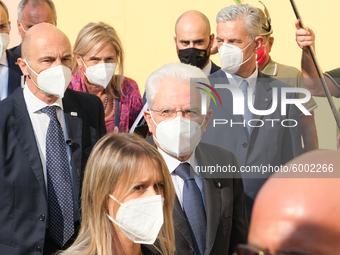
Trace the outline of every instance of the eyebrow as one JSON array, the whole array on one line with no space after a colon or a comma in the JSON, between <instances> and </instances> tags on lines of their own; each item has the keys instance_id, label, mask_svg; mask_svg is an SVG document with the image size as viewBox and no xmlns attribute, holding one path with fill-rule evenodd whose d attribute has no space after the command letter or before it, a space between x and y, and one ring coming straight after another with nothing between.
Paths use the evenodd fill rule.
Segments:
<instances>
[{"instance_id":1,"label":"eyebrow","mask_svg":"<svg viewBox=\"0 0 340 255\"><path fill-rule=\"evenodd\" d=\"M241 43L243 41L241 39L233 38L229 38L231 39L227 39L227 42L232 43L237 42ZM217 36L216 39L217 40L223 41L225 40Z\"/></svg>"},{"instance_id":2,"label":"eyebrow","mask_svg":"<svg viewBox=\"0 0 340 255\"><path fill-rule=\"evenodd\" d=\"M62 57L63 58L68 58L72 57L72 54L68 54Z\"/></svg>"}]
</instances>

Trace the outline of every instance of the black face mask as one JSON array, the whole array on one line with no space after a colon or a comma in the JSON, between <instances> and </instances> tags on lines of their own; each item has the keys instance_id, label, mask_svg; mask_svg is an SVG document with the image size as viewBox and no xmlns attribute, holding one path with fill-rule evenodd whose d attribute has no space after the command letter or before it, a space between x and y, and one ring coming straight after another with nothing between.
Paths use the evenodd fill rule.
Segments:
<instances>
[{"instance_id":1,"label":"black face mask","mask_svg":"<svg viewBox=\"0 0 340 255\"><path fill-rule=\"evenodd\" d=\"M189 48L185 49L182 49L177 51L178 55L179 58L181 63L190 64L199 68L202 69L207 62L209 58L207 49L205 50L194 48Z\"/></svg>"}]
</instances>

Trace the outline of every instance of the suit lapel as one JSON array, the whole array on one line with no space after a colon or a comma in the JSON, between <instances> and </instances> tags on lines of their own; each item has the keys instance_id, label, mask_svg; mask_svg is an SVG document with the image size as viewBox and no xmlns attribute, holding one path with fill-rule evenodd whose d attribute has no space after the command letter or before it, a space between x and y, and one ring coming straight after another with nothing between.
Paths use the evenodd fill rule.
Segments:
<instances>
[{"instance_id":1,"label":"suit lapel","mask_svg":"<svg viewBox=\"0 0 340 255\"><path fill-rule=\"evenodd\" d=\"M66 90L63 100L64 115L69 139L72 140L71 151L71 162L72 170L73 182L75 186L75 191L78 198L80 187L81 173L82 165L81 167L82 161L81 159L82 155L82 128L83 124L82 117L82 111L79 107L70 96L67 92L69 90ZM80 154L76 161L74 156L72 156L76 154Z\"/></svg>"},{"instance_id":2,"label":"suit lapel","mask_svg":"<svg viewBox=\"0 0 340 255\"><path fill-rule=\"evenodd\" d=\"M193 247L193 242L189 223L187 218L184 213L177 197L177 195L176 194L173 212L174 226L175 229L178 234L180 234L183 239L187 242L190 247Z\"/></svg>"},{"instance_id":3,"label":"suit lapel","mask_svg":"<svg viewBox=\"0 0 340 255\"><path fill-rule=\"evenodd\" d=\"M220 199L221 198L220 189L215 185L214 179L208 178L202 178L203 187L205 202L205 207L207 219L206 247L205 254L210 254L213 247L215 241L220 219L221 206ZM196 157L198 165L203 166L209 166L214 160L207 155L201 152L200 147L200 143L196 149Z\"/></svg>"},{"instance_id":4,"label":"suit lapel","mask_svg":"<svg viewBox=\"0 0 340 255\"><path fill-rule=\"evenodd\" d=\"M14 120L11 124L12 129L32 169L44 193L45 197L47 197L46 193L46 189L42 165L38 148L30 118L26 108L25 101L23 95L23 89L16 91L15 97L13 105L13 114Z\"/></svg>"}]
</instances>

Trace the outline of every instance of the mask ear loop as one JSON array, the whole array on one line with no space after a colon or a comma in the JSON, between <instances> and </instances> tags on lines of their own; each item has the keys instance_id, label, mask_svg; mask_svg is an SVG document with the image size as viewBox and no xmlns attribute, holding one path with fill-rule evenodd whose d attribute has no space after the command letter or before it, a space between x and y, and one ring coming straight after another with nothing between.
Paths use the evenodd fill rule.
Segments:
<instances>
[{"instance_id":1,"label":"mask ear loop","mask_svg":"<svg viewBox=\"0 0 340 255\"><path fill-rule=\"evenodd\" d=\"M29 69L38 77L40 75L34 71L30 66L26 60L25 58L24 61ZM29 76L31 75L28 76L29 78L37 88L38 88L45 94L43 90L39 85L35 83L33 79Z\"/></svg>"},{"instance_id":2,"label":"mask ear loop","mask_svg":"<svg viewBox=\"0 0 340 255\"><path fill-rule=\"evenodd\" d=\"M118 226L120 227L121 225L115 220L107 213L107 217L114 223ZM109 197L122 206L123 204L114 197L113 195L109 194Z\"/></svg>"},{"instance_id":3,"label":"mask ear loop","mask_svg":"<svg viewBox=\"0 0 340 255\"><path fill-rule=\"evenodd\" d=\"M25 34L27 33L27 30L24 29L22 24L23 23L19 22L21 27Z\"/></svg>"}]
</instances>

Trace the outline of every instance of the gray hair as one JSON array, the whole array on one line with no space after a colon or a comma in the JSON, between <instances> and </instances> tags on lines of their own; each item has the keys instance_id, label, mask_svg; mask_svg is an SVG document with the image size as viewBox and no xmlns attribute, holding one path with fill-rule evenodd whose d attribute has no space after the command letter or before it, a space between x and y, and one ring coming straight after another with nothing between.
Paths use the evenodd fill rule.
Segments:
<instances>
[{"instance_id":1,"label":"gray hair","mask_svg":"<svg viewBox=\"0 0 340 255\"><path fill-rule=\"evenodd\" d=\"M160 88L163 79L170 78L178 78L182 80L186 81L191 84L194 82L195 86L210 91L210 89L203 85L196 82L201 82L206 84L210 86L210 83L207 77L202 70L194 66L182 63L176 62L178 63L170 63L163 66L152 73L148 78L145 85L147 102L150 109L153 107L156 94ZM209 108L210 102L210 96L207 96L207 109Z\"/></svg>"},{"instance_id":2,"label":"gray hair","mask_svg":"<svg viewBox=\"0 0 340 255\"><path fill-rule=\"evenodd\" d=\"M9 18L9 14L8 9L4 2L0 0L0 5L2 6L5 11L7 15L8 20Z\"/></svg>"},{"instance_id":3,"label":"gray hair","mask_svg":"<svg viewBox=\"0 0 340 255\"><path fill-rule=\"evenodd\" d=\"M18 20L21 24L22 20L22 11L26 4L29 3L33 6L42 5L43 3L47 3L50 7L52 10L54 14L54 18L55 24L57 21L57 15L55 6L52 0L21 0L18 6L17 11L18 16Z\"/></svg>"},{"instance_id":4,"label":"gray hair","mask_svg":"<svg viewBox=\"0 0 340 255\"><path fill-rule=\"evenodd\" d=\"M250 38L253 39L257 36L261 35L261 19L260 17L258 8L253 7L247 4L244 4L240 5L232 5L228 7L224 8L217 14L216 19L216 23L229 21L244 20L246 28L247 33Z\"/></svg>"}]
</instances>

